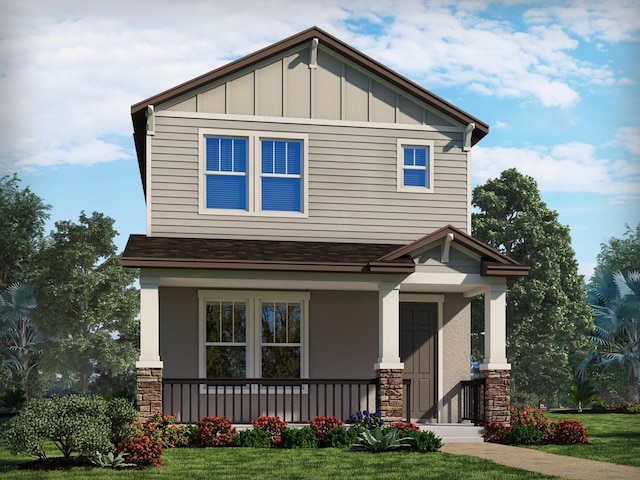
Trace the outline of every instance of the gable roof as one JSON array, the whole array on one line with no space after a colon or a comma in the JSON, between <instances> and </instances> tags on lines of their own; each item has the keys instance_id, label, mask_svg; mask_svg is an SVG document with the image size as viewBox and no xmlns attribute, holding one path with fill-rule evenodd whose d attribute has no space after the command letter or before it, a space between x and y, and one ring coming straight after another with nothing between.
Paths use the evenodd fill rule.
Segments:
<instances>
[{"instance_id":1,"label":"gable roof","mask_svg":"<svg viewBox=\"0 0 640 480\"><path fill-rule=\"evenodd\" d=\"M471 144L474 145L488 133L489 129L488 125L415 83L319 28L314 26L308 29L186 82L132 105L131 112L134 131L134 140L142 178L145 185L144 163L146 156L146 106L160 104L258 63L270 57L275 56L288 50L317 38L322 45L332 49L344 57L379 76L403 91L423 101L435 109L465 125L473 122L476 127L472 133Z\"/></svg>"},{"instance_id":2,"label":"gable roof","mask_svg":"<svg viewBox=\"0 0 640 480\"><path fill-rule=\"evenodd\" d=\"M481 257L481 274L484 276L496 276L519 277L526 276L531 268L521 264L471 236L464 232L450 225L447 225L420 239L407 245L397 249L380 258L379 261L385 262L394 261L407 256L412 256L418 252L447 238L450 233L454 236L452 241L462 246L475 253Z\"/></svg>"}]
</instances>

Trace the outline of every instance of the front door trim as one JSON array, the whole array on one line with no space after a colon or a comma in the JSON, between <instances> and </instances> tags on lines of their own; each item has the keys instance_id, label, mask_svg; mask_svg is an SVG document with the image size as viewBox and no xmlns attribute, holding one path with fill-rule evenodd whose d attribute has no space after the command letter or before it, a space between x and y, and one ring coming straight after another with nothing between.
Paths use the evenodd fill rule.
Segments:
<instances>
[{"instance_id":1,"label":"front door trim","mask_svg":"<svg viewBox=\"0 0 640 480\"><path fill-rule=\"evenodd\" d=\"M443 392L444 388L443 379L443 338L442 334L444 321L443 320L443 308L445 297L443 294L411 294L400 292L399 299L399 303L437 303L437 309L436 353L436 360L437 364L436 369L437 374L436 377L436 418L438 423L441 423L442 415L444 404Z\"/></svg>"}]
</instances>

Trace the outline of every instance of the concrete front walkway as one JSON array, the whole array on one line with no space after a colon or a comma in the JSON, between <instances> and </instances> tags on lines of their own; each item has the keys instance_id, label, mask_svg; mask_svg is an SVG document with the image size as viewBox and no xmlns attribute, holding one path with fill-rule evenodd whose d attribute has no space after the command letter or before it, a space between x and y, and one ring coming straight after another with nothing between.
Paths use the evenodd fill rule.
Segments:
<instances>
[{"instance_id":1,"label":"concrete front walkway","mask_svg":"<svg viewBox=\"0 0 640 480\"><path fill-rule=\"evenodd\" d=\"M441 451L445 453L459 455L467 455L487 459L496 463L521 469L576 480L640 480L640 468L620 465L547 453L536 450L484 442L486 443L454 443L444 444Z\"/></svg>"}]
</instances>

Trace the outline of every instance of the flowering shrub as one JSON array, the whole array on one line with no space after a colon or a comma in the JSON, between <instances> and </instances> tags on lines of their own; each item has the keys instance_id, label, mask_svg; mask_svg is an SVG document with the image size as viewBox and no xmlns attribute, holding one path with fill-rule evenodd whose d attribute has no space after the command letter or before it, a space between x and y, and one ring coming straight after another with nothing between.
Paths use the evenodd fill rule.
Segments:
<instances>
[{"instance_id":1,"label":"flowering shrub","mask_svg":"<svg viewBox=\"0 0 640 480\"><path fill-rule=\"evenodd\" d=\"M640 413L640 404L634 404L624 401L618 404L612 404L609 409L618 413L628 413L635 414Z\"/></svg>"},{"instance_id":2,"label":"flowering shrub","mask_svg":"<svg viewBox=\"0 0 640 480\"><path fill-rule=\"evenodd\" d=\"M606 411L609 407L606 401L603 399L599 397L595 397L592 401L591 408L592 411L598 411L596 412Z\"/></svg>"},{"instance_id":3,"label":"flowering shrub","mask_svg":"<svg viewBox=\"0 0 640 480\"><path fill-rule=\"evenodd\" d=\"M504 441L504 437L509 428L503 424L498 422L485 422L485 429L483 435L485 441L495 443L501 443Z\"/></svg>"},{"instance_id":4,"label":"flowering shrub","mask_svg":"<svg viewBox=\"0 0 640 480\"><path fill-rule=\"evenodd\" d=\"M379 413L372 413L366 410L362 411L358 411L350 415L346 422L348 424L350 424L358 430L365 429L369 430L373 430L377 427L383 427L384 422Z\"/></svg>"},{"instance_id":5,"label":"flowering shrub","mask_svg":"<svg viewBox=\"0 0 640 480\"><path fill-rule=\"evenodd\" d=\"M577 444L588 443L588 431L580 421L568 419L570 420L558 420L553 423L553 444Z\"/></svg>"},{"instance_id":6,"label":"flowering shrub","mask_svg":"<svg viewBox=\"0 0 640 480\"><path fill-rule=\"evenodd\" d=\"M310 426L318 441L318 446L323 447L328 445L328 433L335 428L343 427L345 423L334 416L317 416L314 420L310 422Z\"/></svg>"},{"instance_id":7,"label":"flowering shrub","mask_svg":"<svg viewBox=\"0 0 640 480\"><path fill-rule=\"evenodd\" d=\"M511 409L510 421L512 426L534 426L540 433L542 443L551 440L553 431L551 423L544 415L541 409L537 409L530 407L526 407L525 409L519 410Z\"/></svg>"},{"instance_id":8,"label":"flowering shrub","mask_svg":"<svg viewBox=\"0 0 640 480\"><path fill-rule=\"evenodd\" d=\"M406 433L410 431L417 432L421 431L415 423L407 421L400 421L398 422L392 422L391 427L397 430L401 433Z\"/></svg>"},{"instance_id":9,"label":"flowering shrub","mask_svg":"<svg viewBox=\"0 0 640 480\"><path fill-rule=\"evenodd\" d=\"M128 454L127 462L133 463L137 466L159 466L163 464L162 456L163 450L161 443L150 437L142 434L137 435L126 439L120 446L119 452Z\"/></svg>"},{"instance_id":10,"label":"flowering shrub","mask_svg":"<svg viewBox=\"0 0 640 480\"><path fill-rule=\"evenodd\" d=\"M497 443L526 444L546 443L563 444L588 443L587 430L582 423L576 420L560 420L553 422L549 421L540 410L528 407L522 410L516 411L512 409L511 414L511 428L496 422L485 423L485 430L483 434L485 441Z\"/></svg>"},{"instance_id":11,"label":"flowering shrub","mask_svg":"<svg viewBox=\"0 0 640 480\"><path fill-rule=\"evenodd\" d=\"M269 435L270 442L272 446L276 447L280 445L282 438L282 430L288 426L287 422L282 420L277 416L261 416L256 420L251 423L254 427L264 431Z\"/></svg>"},{"instance_id":12,"label":"flowering shrub","mask_svg":"<svg viewBox=\"0 0 640 480\"><path fill-rule=\"evenodd\" d=\"M235 432L230 421L227 418L218 416L214 417L208 416L210 417L204 417L196 424L198 428L197 437L198 444L203 447L220 447L232 445Z\"/></svg>"},{"instance_id":13,"label":"flowering shrub","mask_svg":"<svg viewBox=\"0 0 640 480\"><path fill-rule=\"evenodd\" d=\"M197 442L197 435L198 427L191 425L176 424L176 416L165 416L157 414L150 417L144 424L142 429L144 434L156 440L165 448L187 447L192 446Z\"/></svg>"}]
</instances>

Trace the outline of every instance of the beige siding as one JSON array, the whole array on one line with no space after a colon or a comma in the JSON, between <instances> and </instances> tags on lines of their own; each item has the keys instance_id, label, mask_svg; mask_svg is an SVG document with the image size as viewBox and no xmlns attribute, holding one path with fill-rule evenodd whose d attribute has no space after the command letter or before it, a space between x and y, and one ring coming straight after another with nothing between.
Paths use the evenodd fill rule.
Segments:
<instances>
[{"instance_id":1,"label":"beige siding","mask_svg":"<svg viewBox=\"0 0 640 480\"><path fill-rule=\"evenodd\" d=\"M309 46L290 51L222 80L164 104L156 106L156 111L163 110L208 113L220 113L263 116L409 124L415 125L454 126L463 127L435 111L430 107L389 84L384 80L326 49L321 44L318 49L317 66L309 68Z\"/></svg>"},{"instance_id":2,"label":"beige siding","mask_svg":"<svg viewBox=\"0 0 640 480\"><path fill-rule=\"evenodd\" d=\"M468 191L467 187L466 154L450 145L461 143L461 134L417 131L396 131L392 129L290 124L169 117L158 115L156 119L156 134L152 140L151 199L152 234L160 236L205 236L210 237L280 239L284 237L301 240L358 241L405 243L414 240L447 224L466 229ZM268 217L259 215L241 216L199 214L198 194L199 182L199 128L204 128L309 133L309 207L308 218ZM431 194L398 193L396 183L396 144L399 137L431 138L435 143L435 192Z\"/></svg>"}]
</instances>

